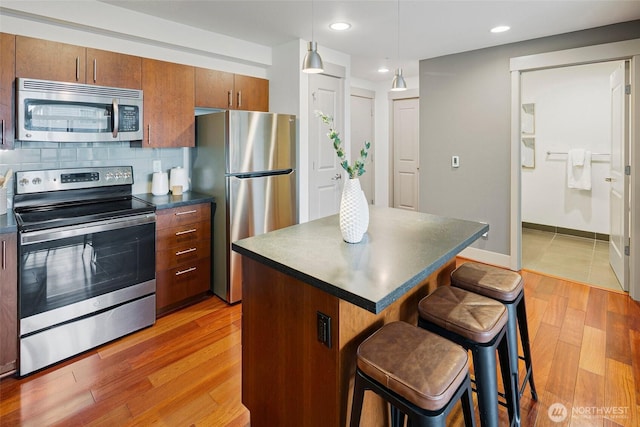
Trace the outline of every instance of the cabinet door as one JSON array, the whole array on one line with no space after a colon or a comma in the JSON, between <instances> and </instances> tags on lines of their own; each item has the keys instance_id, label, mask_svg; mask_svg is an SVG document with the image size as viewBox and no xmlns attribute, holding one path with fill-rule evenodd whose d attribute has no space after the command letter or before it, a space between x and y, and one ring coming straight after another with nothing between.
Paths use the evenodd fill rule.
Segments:
<instances>
[{"instance_id":1,"label":"cabinet door","mask_svg":"<svg viewBox=\"0 0 640 427\"><path fill-rule=\"evenodd\" d=\"M196 84L195 103L195 107L228 109L233 108L234 75L231 73L201 68L196 68L195 73Z\"/></svg>"},{"instance_id":2,"label":"cabinet door","mask_svg":"<svg viewBox=\"0 0 640 427\"><path fill-rule=\"evenodd\" d=\"M144 92L144 121L145 125L143 147L193 147L195 143L195 118L194 114L195 96L195 76L194 67L150 59L142 58L142 88Z\"/></svg>"},{"instance_id":3,"label":"cabinet door","mask_svg":"<svg viewBox=\"0 0 640 427\"><path fill-rule=\"evenodd\" d=\"M16 77L85 83L85 75L86 49L83 47L34 38L21 36L16 36Z\"/></svg>"},{"instance_id":4,"label":"cabinet door","mask_svg":"<svg viewBox=\"0 0 640 427\"><path fill-rule=\"evenodd\" d=\"M11 34L0 33L0 132L0 149L12 148L14 139L14 111L15 75L15 36Z\"/></svg>"},{"instance_id":5,"label":"cabinet door","mask_svg":"<svg viewBox=\"0 0 640 427\"><path fill-rule=\"evenodd\" d=\"M246 76L236 74L234 81L235 98L233 107L239 110L260 111L268 112L269 108L269 80Z\"/></svg>"},{"instance_id":6,"label":"cabinet door","mask_svg":"<svg viewBox=\"0 0 640 427\"><path fill-rule=\"evenodd\" d=\"M123 88L141 89L141 69L142 59L139 57L107 51L89 48L86 48L86 83L99 85Z\"/></svg>"},{"instance_id":7,"label":"cabinet door","mask_svg":"<svg viewBox=\"0 0 640 427\"><path fill-rule=\"evenodd\" d=\"M18 334L17 321L17 242L16 233L8 233L4 234L0 234L0 323L2 326L0 329L0 377L8 374L16 370Z\"/></svg>"}]
</instances>

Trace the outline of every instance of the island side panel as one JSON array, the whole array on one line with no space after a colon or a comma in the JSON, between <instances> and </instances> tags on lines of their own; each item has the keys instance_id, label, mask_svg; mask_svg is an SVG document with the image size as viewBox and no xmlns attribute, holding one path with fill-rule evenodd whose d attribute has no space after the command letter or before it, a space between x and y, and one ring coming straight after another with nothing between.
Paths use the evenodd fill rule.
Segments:
<instances>
[{"instance_id":1,"label":"island side panel","mask_svg":"<svg viewBox=\"0 0 640 427\"><path fill-rule=\"evenodd\" d=\"M242 346L242 402L250 410L251 427L272 426L336 426L340 423L338 374L339 348L337 341L338 327L339 299L247 257L243 257ZM319 311L331 317L332 349L317 341L316 318Z\"/></svg>"},{"instance_id":2,"label":"island side panel","mask_svg":"<svg viewBox=\"0 0 640 427\"><path fill-rule=\"evenodd\" d=\"M361 342L385 324L393 321L402 320L417 326L419 301L439 286L449 285L451 272L456 268L456 260L452 259L403 296L377 315L343 300L340 301L340 371L340 390L341 418L343 427L349 425L354 378L356 367L356 351ZM384 427L389 425L388 421L389 417L388 405L379 397L371 392L365 393L361 421L361 426Z\"/></svg>"}]
</instances>

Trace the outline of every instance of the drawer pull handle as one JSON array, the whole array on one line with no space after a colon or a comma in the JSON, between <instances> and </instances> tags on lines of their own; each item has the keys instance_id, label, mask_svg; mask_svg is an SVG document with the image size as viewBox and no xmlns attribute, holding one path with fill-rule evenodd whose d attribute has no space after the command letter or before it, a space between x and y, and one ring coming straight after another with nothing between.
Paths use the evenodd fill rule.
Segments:
<instances>
[{"instance_id":1,"label":"drawer pull handle","mask_svg":"<svg viewBox=\"0 0 640 427\"><path fill-rule=\"evenodd\" d=\"M195 232L198 230L196 229L188 229L190 230L180 231L175 233L176 236L178 236Z\"/></svg>"},{"instance_id":2,"label":"drawer pull handle","mask_svg":"<svg viewBox=\"0 0 640 427\"><path fill-rule=\"evenodd\" d=\"M196 251L198 249L196 248L190 248L188 249L176 252L176 256L182 255L185 254Z\"/></svg>"},{"instance_id":3,"label":"drawer pull handle","mask_svg":"<svg viewBox=\"0 0 640 427\"><path fill-rule=\"evenodd\" d=\"M174 214L177 216L184 215L188 214L197 213L197 210L189 210L191 211L177 212Z\"/></svg>"},{"instance_id":4,"label":"drawer pull handle","mask_svg":"<svg viewBox=\"0 0 640 427\"><path fill-rule=\"evenodd\" d=\"M190 267L188 269L176 272L175 275L177 276L191 272L196 270L196 267Z\"/></svg>"}]
</instances>

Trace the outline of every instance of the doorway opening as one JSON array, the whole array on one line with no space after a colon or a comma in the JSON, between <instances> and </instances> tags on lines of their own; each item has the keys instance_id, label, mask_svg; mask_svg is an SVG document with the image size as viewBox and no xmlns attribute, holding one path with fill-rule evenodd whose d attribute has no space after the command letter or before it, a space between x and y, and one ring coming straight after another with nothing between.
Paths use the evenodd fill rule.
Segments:
<instances>
[{"instance_id":1,"label":"doorway opening","mask_svg":"<svg viewBox=\"0 0 640 427\"><path fill-rule=\"evenodd\" d=\"M617 147L612 142L612 97L609 79L617 68L625 68L625 61L609 61L522 72L521 77L521 179L522 267L558 277L619 291L623 290L624 277L619 279L611 266L611 246L615 244L621 225L615 223L616 212L629 209L627 200L626 207L616 208L611 207L621 201L611 196L612 170L616 162L627 165L628 137ZM623 135L629 135L628 120L624 120ZM626 270L617 273L629 274Z\"/></svg>"}]
</instances>

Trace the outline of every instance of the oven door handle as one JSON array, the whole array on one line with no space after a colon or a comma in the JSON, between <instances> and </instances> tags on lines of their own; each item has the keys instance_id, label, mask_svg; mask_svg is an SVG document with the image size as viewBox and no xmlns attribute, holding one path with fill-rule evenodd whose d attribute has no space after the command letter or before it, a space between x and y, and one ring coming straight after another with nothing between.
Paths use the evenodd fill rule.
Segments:
<instances>
[{"instance_id":1,"label":"oven door handle","mask_svg":"<svg viewBox=\"0 0 640 427\"><path fill-rule=\"evenodd\" d=\"M155 222L155 213L125 217L99 221L89 223L28 232L20 232L20 245L27 245L57 240L73 237L136 226Z\"/></svg>"}]
</instances>

